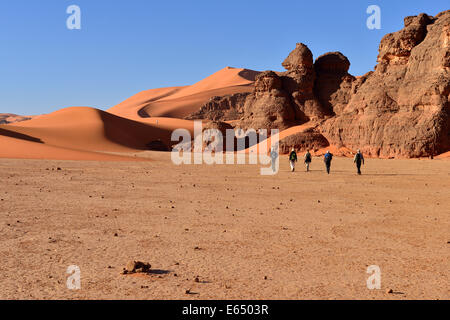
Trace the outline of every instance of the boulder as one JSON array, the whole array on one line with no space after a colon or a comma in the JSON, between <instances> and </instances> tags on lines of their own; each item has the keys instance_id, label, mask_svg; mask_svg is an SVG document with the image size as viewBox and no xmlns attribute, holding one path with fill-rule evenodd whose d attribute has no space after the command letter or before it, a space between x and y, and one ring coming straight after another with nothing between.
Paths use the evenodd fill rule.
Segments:
<instances>
[{"instance_id":1,"label":"boulder","mask_svg":"<svg viewBox=\"0 0 450 320\"><path fill-rule=\"evenodd\" d=\"M293 147L297 151L303 151L310 150L314 152L326 147L329 146L329 143L325 137L321 134L317 132L312 129L306 131L297 133L280 140L279 147L280 153L289 153Z\"/></svg>"},{"instance_id":2,"label":"boulder","mask_svg":"<svg viewBox=\"0 0 450 320\"><path fill-rule=\"evenodd\" d=\"M299 72L297 71L303 72L303 70L308 69L312 70L313 64L313 56L310 50L305 44L301 43L297 43L295 48L282 63L282 66L287 70L293 72Z\"/></svg>"},{"instance_id":3,"label":"boulder","mask_svg":"<svg viewBox=\"0 0 450 320\"><path fill-rule=\"evenodd\" d=\"M123 270L123 274L143 273L149 273L151 270L151 266L149 263L145 263L140 261L129 261L126 265L126 266Z\"/></svg>"}]
</instances>

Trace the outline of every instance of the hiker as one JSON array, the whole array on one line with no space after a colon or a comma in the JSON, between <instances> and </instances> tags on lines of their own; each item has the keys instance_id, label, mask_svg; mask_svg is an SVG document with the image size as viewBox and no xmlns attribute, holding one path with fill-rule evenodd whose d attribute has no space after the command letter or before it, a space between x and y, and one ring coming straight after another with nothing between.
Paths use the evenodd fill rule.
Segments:
<instances>
[{"instance_id":1,"label":"hiker","mask_svg":"<svg viewBox=\"0 0 450 320\"><path fill-rule=\"evenodd\" d=\"M331 151L327 151L327 152L324 156L324 162L326 166L327 173L330 174L330 170L332 158L334 156L329 152Z\"/></svg>"},{"instance_id":2,"label":"hiker","mask_svg":"<svg viewBox=\"0 0 450 320\"><path fill-rule=\"evenodd\" d=\"M357 170L357 174L360 175L361 175L361 164L365 165L364 164L364 158L362 154L359 149L358 149L356 154L354 158L354 163L356 163Z\"/></svg>"},{"instance_id":3,"label":"hiker","mask_svg":"<svg viewBox=\"0 0 450 320\"><path fill-rule=\"evenodd\" d=\"M291 169L291 172L294 172L295 170L295 162L297 162L297 155L294 148L293 147L289 156L290 165Z\"/></svg>"},{"instance_id":4,"label":"hiker","mask_svg":"<svg viewBox=\"0 0 450 320\"><path fill-rule=\"evenodd\" d=\"M312 161L312 157L309 151L308 149L304 157L304 162L306 166L306 171L309 172L309 168L310 164Z\"/></svg>"},{"instance_id":5,"label":"hiker","mask_svg":"<svg viewBox=\"0 0 450 320\"><path fill-rule=\"evenodd\" d=\"M276 166L276 162L278 159L278 154L275 147L272 147L270 154L271 160L272 171L275 173L277 170Z\"/></svg>"}]
</instances>

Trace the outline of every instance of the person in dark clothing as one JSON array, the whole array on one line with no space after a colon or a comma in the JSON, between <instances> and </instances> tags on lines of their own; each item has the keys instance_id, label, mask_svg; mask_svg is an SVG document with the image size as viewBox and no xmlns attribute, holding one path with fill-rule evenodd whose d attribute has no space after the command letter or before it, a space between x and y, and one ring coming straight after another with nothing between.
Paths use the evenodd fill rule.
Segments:
<instances>
[{"instance_id":1,"label":"person in dark clothing","mask_svg":"<svg viewBox=\"0 0 450 320\"><path fill-rule=\"evenodd\" d=\"M306 167L306 171L309 172L309 168L312 161L312 157L308 149L304 157L304 162Z\"/></svg>"},{"instance_id":2,"label":"person in dark clothing","mask_svg":"<svg viewBox=\"0 0 450 320\"><path fill-rule=\"evenodd\" d=\"M354 158L354 163L356 164L357 170L357 174L360 175L361 175L361 164L365 165L364 164L364 158L360 150L357 150L357 152Z\"/></svg>"},{"instance_id":3,"label":"person in dark clothing","mask_svg":"<svg viewBox=\"0 0 450 320\"><path fill-rule=\"evenodd\" d=\"M292 148L292 150L289 156L290 165L291 167L291 171L294 172L295 170L295 164L297 161L297 155L294 148Z\"/></svg>"},{"instance_id":4,"label":"person in dark clothing","mask_svg":"<svg viewBox=\"0 0 450 320\"><path fill-rule=\"evenodd\" d=\"M324 162L326 166L327 173L330 174L331 163L333 156L328 150L327 152L324 156Z\"/></svg>"}]
</instances>

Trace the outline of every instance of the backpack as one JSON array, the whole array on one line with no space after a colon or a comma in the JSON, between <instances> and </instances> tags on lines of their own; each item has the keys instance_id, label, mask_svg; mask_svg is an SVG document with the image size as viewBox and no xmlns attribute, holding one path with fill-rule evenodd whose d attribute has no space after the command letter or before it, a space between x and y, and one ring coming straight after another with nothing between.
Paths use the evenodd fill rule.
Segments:
<instances>
[{"instance_id":1,"label":"backpack","mask_svg":"<svg viewBox=\"0 0 450 320\"><path fill-rule=\"evenodd\" d=\"M356 153L355 158L356 163L357 162L361 162L361 155L358 153Z\"/></svg>"},{"instance_id":2,"label":"backpack","mask_svg":"<svg viewBox=\"0 0 450 320\"><path fill-rule=\"evenodd\" d=\"M288 160L292 161L295 161L297 158L295 151L292 151L290 155L290 159Z\"/></svg>"},{"instance_id":3,"label":"backpack","mask_svg":"<svg viewBox=\"0 0 450 320\"><path fill-rule=\"evenodd\" d=\"M305 161L307 162L311 162L311 155L312 154L308 153L306 155Z\"/></svg>"},{"instance_id":4,"label":"backpack","mask_svg":"<svg viewBox=\"0 0 450 320\"><path fill-rule=\"evenodd\" d=\"M328 163L329 162L332 160L332 154L331 153L327 153L326 155L325 153L325 159Z\"/></svg>"}]
</instances>

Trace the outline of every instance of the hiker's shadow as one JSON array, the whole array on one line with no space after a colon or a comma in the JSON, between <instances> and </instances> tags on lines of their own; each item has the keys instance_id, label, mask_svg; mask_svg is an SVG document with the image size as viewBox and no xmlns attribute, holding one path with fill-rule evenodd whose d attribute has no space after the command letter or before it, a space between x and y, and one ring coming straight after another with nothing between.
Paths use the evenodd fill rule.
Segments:
<instances>
[{"instance_id":1,"label":"hiker's shadow","mask_svg":"<svg viewBox=\"0 0 450 320\"><path fill-rule=\"evenodd\" d=\"M397 295L402 295L406 294L403 292L395 291L390 294Z\"/></svg>"},{"instance_id":2,"label":"hiker's shadow","mask_svg":"<svg viewBox=\"0 0 450 320\"><path fill-rule=\"evenodd\" d=\"M197 282L203 284L208 284L212 282L205 280L201 280Z\"/></svg>"},{"instance_id":3,"label":"hiker's shadow","mask_svg":"<svg viewBox=\"0 0 450 320\"><path fill-rule=\"evenodd\" d=\"M394 173L368 173L364 174L363 172L363 175L370 176L416 176L419 174L410 174Z\"/></svg>"},{"instance_id":4,"label":"hiker's shadow","mask_svg":"<svg viewBox=\"0 0 450 320\"><path fill-rule=\"evenodd\" d=\"M150 274L154 274L161 275L168 274L172 272L171 270L154 269L150 269L148 273Z\"/></svg>"}]
</instances>

